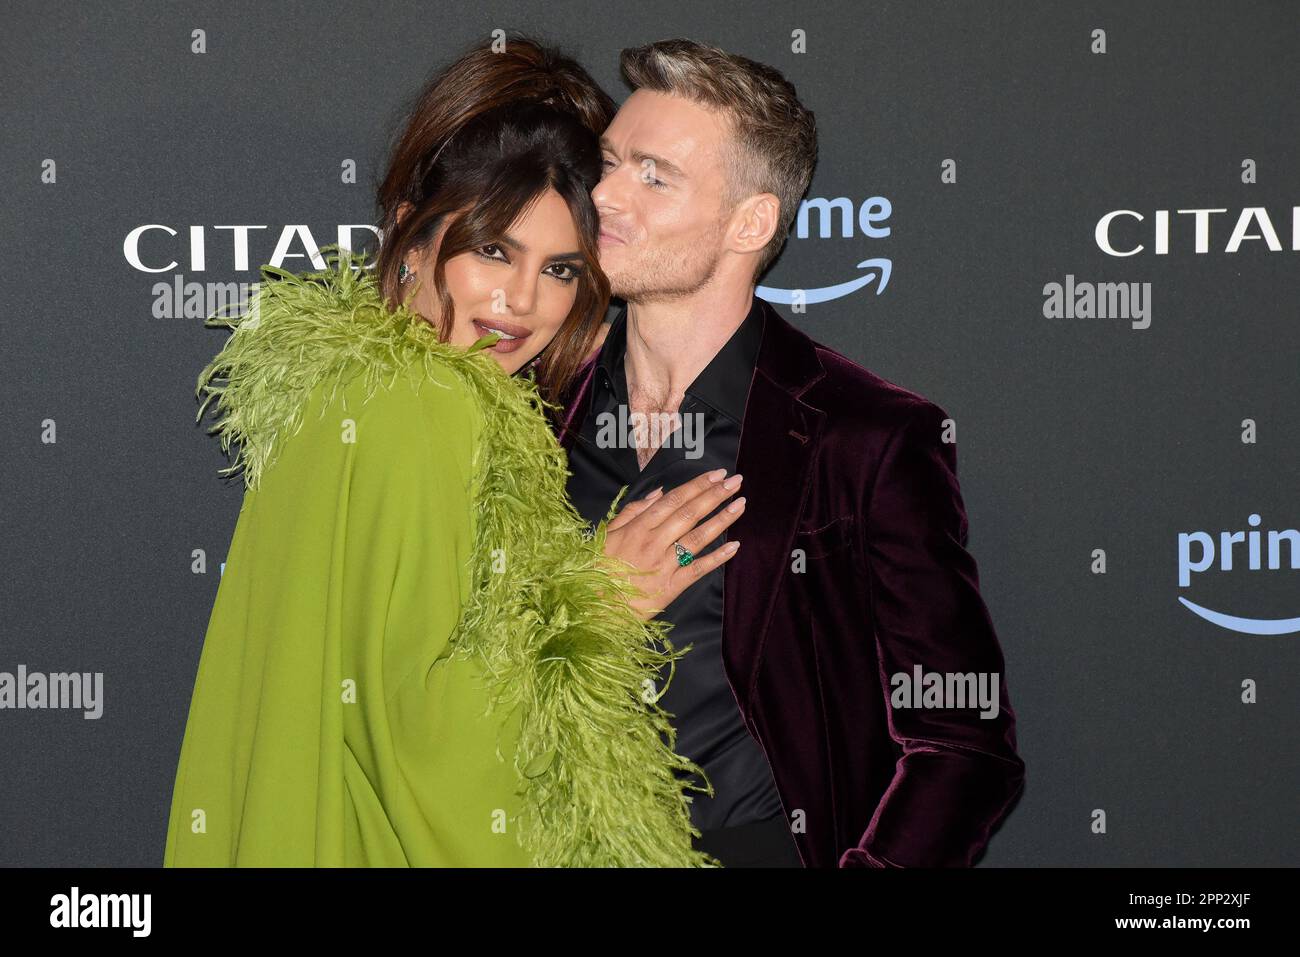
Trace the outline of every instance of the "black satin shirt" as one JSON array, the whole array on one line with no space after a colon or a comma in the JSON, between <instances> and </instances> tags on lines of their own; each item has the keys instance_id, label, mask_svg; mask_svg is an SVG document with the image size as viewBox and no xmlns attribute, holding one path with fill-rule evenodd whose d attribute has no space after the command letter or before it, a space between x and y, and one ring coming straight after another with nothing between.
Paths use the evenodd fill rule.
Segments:
<instances>
[{"instance_id":1,"label":"black satin shirt","mask_svg":"<svg viewBox=\"0 0 1300 957\"><path fill-rule=\"evenodd\" d=\"M682 426L659 447L643 472L639 467L631 429L624 361L626 342L626 306L614 320L598 359L590 407L570 451L568 493L578 512L592 525L604 518L621 487L630 486L621 503L644 497L662 484L665 492L717 467L734 472L748 393L763 332L764 316L756 297L744 322L686 391L679 412ZM723 668L722 652L724 565L687 589L658 616L674 624L668 636L675 648L694 645L680 660L660 704L670 713L677 733L676 751L700 764L715 787L715 797L692 791L691 820L702 832L735 826L784 814L763 750L745 728ZM726 542L725 533L698 554L705 554ZM669 677L666 668L657 683L661 690ZM726 504L744 494L744 484L739 491Z\"/></svg>"}]
</instances>

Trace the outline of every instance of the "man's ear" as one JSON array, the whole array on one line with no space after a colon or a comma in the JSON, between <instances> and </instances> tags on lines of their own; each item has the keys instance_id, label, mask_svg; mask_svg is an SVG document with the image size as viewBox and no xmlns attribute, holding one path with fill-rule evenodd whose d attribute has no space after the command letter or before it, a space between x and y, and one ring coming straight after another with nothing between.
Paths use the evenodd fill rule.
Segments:
<instances>
[{"instance_id":1,"label":"man's ear","mask_svg":"<svg viewBox=\"0 0 1300 957\"><path fill-rule=\"evenodd\" d=\"M768 243L776 230L779 219L780 199L772 193L760 193L746 199L739 205L740 227L736 235L736 243L741 250L747 252L761 251Z\"/></svg>"}]
</instances>

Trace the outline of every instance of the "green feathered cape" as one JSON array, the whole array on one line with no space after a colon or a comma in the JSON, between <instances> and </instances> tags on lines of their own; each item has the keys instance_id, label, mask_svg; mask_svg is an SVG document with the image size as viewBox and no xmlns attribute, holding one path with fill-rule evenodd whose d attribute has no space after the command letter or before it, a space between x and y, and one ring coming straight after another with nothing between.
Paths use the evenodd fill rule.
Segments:
<instances>
[{"instance_id":1,"label":"green feathered cape","mask_svg":"<svg viewBox=\"0 0 1300 957\"><path fill-rule=\"evenodd\" d=\"M604 526L592 538L566 499L566 459L544 420L542 403L531 380L506 375L479 343L468 351L439 342L434 328L411 310L385 308L363 256L330 246L329 269L296 275L269 266L248 313L207 320L234 332L199 378L200 417L215 398L221 448L235 447L247 488L208 628L176 775L165 857L166 866L298 865L717 866L716 860L692 849L687 790L713 791L699 768L673 751L674 731L657 701L654 681L677 657L660 622L644 623L626 605L630 587L603 558Z\"/></svg>"}]
</instances>

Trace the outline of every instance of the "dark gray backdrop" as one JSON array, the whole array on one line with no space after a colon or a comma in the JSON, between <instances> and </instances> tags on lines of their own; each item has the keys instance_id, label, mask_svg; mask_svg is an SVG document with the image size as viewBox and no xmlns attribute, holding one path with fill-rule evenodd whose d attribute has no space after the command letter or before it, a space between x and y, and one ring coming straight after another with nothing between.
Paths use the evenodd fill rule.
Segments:
<instances>
[{"instance_id":1,"label":"dark gray backdrop","mask_svg":"<svg viewBox=\"0 0 1300 957\"><path fill-rule=\"evenodd\" d=\"M255 281L285 224L307 224L320 245L334 241L337 224L373 223L372 186L397 109L447 57L496 28L528 31L568 48L619 101L618 49L678 34L715 43L783 70L818 117L822 154L809 198L889 201L888 236L812 234L791 239L763 286L812 289L851 280L861 259L888 258L891 279L790 316L811 335L946 408L956 421L960 473L983 590L1002 642L1028 784L1025 796L992 843L983 865L1294 865L1300 861L1296 699L1300 634L1250 635L1200 618L1177 599L1247 619L1300 616L1300 571L1283 568L1207 570L1178 587L1178 533L1244 531L1253 512L1264 531L1297 527L1298 274L1291 208L1299 205L1300 7L1290 2L764 3L749 4L467 3L7 4L0 46L5 261L0 273L0 441L5 483L0 534L0 670L103 672L104 714L92 721L71 710L0 710L0 865L160 864L173 776L201 644L243 488L216 476L226 461L195 421L194 379L225 337L196 318L154 318L155 281ZM1045 318L1043 286L1074 281L1151 284L1151 327L1121 319ZM1155 254L1154 211L1214 207L1207 252L1196 252L1191 216L1172 213L1168 253ZM1282 248L1251 238L1227 252L1231 230L1245 207L1266 209ZM1113 226L1113 242L1145 251L1122 258L1101 251L1093 230L1107 211L1136 210ZM137 271L123 253L128 233L160 223L139 248L158 275ZM248 271L235 269L231 224L253 225ZM206 270L192 268L189 227L205 227ZM806 30L807 53L791 52L793 30ZM357 184L339 181L347 159L357 162ZM207 552L207 574L191 571L197 548ZM206 53L192 53L194 29L206 31ZM1106 811L1106 833L1092 832L1093 810ZM1093 573L1094 549L1105 550L1106 574ZM1242 442L1244 419L1254 420L1258 440ZM1257 703L1242 702L1245 681L1256 682Z\"/></svg>"}]
</instances>

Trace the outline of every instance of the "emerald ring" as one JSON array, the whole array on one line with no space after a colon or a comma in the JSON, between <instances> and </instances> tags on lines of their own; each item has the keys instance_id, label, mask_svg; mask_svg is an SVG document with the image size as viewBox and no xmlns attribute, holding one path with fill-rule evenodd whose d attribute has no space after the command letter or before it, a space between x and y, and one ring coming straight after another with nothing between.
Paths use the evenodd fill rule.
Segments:
<instances>
[{"instance_id":1,"label":"emerald ring","mask_svg":"<svg viewBox=\"0 0 1300 957\"><path fill-rule=\"evenodd\" d=\"M694 559L693 553L677 542L674 542L674 548L676 553L678 564L683 567L692 563Z\"/></svg>"}]
</instances>

